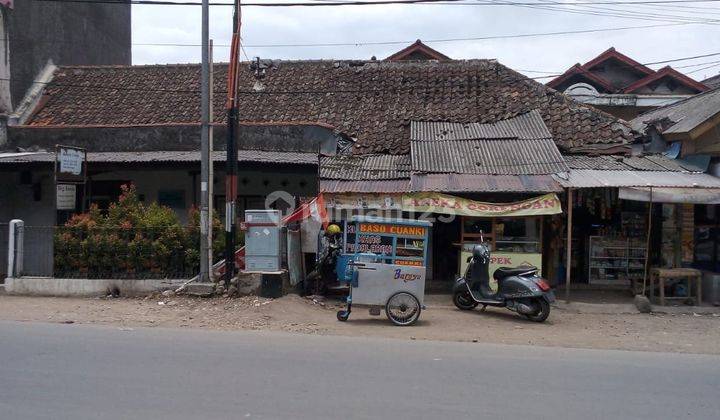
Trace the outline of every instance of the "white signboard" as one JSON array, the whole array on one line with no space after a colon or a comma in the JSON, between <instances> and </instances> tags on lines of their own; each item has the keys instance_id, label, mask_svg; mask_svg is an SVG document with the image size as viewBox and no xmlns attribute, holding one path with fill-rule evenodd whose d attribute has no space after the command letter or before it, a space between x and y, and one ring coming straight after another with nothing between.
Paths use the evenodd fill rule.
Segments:
<instances>
[{"instance_id":1,"label":"white signboard","mask_svg":"<svg viewBox=\"0 0 720 420\"><path fill-rule=\"evenodd\" d=\"M76 206L76 185L68 184L58 184L56 187L56 200L57 210L75 210Z\"/></svg>"},{"instance_id":2,"label":"white signboard","mask_svg":"<svg viewBox=\"0 0 720 420\"><path fill-rule=\"evenodd\" d=\"M81 150L66 148L60 148L58 157L59 165L59 172L80 176L82 173L82 166L84 158L84 152Z\"/></svg>"}]
</instances>

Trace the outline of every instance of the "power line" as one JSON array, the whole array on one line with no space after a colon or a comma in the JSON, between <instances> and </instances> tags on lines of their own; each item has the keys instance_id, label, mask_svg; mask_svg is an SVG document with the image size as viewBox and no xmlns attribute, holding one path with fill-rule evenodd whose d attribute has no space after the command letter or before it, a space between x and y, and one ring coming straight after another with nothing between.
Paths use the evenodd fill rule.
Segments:
<instances>
[{"instance_id":1,"label":"power line","mask_svg":"<svg viewBox=\"0 0 720 420\"><path fill-rule=\"evenodd\" d=\"M615 11L614 13L604 10L599 10L599 8L587 10L577 10L565 8L568 6L573 7L576 3L534 3L510 2L499 0L495 4L510 5L525 8L583 15L609 17L647 21L683 23L694 23L715 25L720 23L720 20L714 19L698 19L690 17L679 18L675 16L653 16L646 14L631 13ZM583 3L583 5L596 4L602 3Z\"/></svg>"},{"instance_id":2,"label":"power line","mask_svg":"<svg viewBox=\"0 0 720 420\"><path fill-rule=\"evenodd\" d=\"M687 74L691 74L705 70L718 66L720 66L720 62L716 62L713 64L709 65L709 66L694 70L687 72Z\"/></svg>"},{"instance_id":3,"label":"power line","mask_svg":"<svg viewBox=\"0 0 720 420\"><path fill-rule=\"evenodd\" d=\"M433 4L481 6L496 6L500 5L521 6L535 6L543 3L533 2L516 2L500 1L494 2L478 1L472 2L465 0L384 0L364 1L353 0L337 2L298 2L256 3L243 3L241 7L326 7L359 6L418 4ZM166 6L200 6L201 3L189 1L145 0L32 0L37 2L60 3L78 3L126 5L128 4ZM581 3L585 5L643 5L666 4L711 3L720 2L720 0L663 0L611 1L590 1ZM233 7L235 3L211 2L210 6L224 6ZM558 5L569 6L574 6L580 3L558 3Z\"/></svg>"},{"instance_id":4,"label":"power line","mask_svg":"<svg viewBox=\"0 0 720 420\"><path fill-rule=\"evenodd\" d=\"M423 42L430 44L460 42L479 41L501 39L510 39L566 35L607 32L664 27L679 26L699 24L700 23L664 23L658 24L604 28L548 32L504 35L496 35L454 38L427 39ZM367 41L347 42L325 43L298 43L276 44L253 44L243 45L243 47L252 48L283 48L306 47L349 47L395 45L406 45L415 42L415 40L398 40L396 41ZM190 43L179 43L137 42L130 45L137 46L180 47L198 47L202 44ZM59 42L56 40L45 40L31 39L35 43L46 43L50 44ZM214 44L214 48L229 48L230 44ZM0 41L6 41L1 38Z\"/></svg>"}]
</instances>

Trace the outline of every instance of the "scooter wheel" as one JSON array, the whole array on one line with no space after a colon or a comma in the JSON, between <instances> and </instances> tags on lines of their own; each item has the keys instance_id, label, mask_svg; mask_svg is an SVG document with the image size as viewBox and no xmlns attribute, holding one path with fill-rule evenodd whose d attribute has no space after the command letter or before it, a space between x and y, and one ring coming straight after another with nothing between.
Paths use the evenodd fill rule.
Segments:
<instances>
[{"instance_id":1,"label":"scooter wheel","mask_svg":"<svg viewBox=\"0 0 720 420\"><path fill-rule=\"evenodd\" d=\"M548 317L550 313L551 308L549 303L545 299L541 298L540 299L536 299L534 303L538 306L538 311L533 314L526 314L525 316L530 320L536 322L544 322Z\"/></svg>"},{"instance_id":2,"label":"scooter wheel","mask_svg":"<svg viewBox=\"0 0 720 420\"><path fill-rule=\"evenodd\" d=\"M453 294L453 302L458 309L463 310L471 310L477 307L478 303L474 301L468 292L459 291Z\"/></svg>"},{"instance_id":3,"label":"scooter wheel","mask_svg":"<svg viewBox=\"0 0 720 420\"><path fill-rule=\"evenodd\" d=\"M338 311L336 315L338 320L343 322L347 321L349 317L349 313L346 311L340 310L342 311Z\"/></svg>"}]
</instances>

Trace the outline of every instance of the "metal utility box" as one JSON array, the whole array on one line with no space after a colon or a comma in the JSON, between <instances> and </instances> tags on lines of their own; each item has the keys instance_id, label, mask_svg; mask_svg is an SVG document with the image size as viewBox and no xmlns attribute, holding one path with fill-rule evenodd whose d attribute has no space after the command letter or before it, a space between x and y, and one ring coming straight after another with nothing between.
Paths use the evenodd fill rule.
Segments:
<instances>
[{"instance_id":1,"label":"metal utility box","mask_svg":"<svg viewBox=\"0 0 720 420\"><path fill-rule=\"evenodd\" d=\"M281 220L281 214L279 210L245 210L245 271L277 271L281 270L282 257L282 246L281 235L282 231Z\"/></svg>"}]
</instances>

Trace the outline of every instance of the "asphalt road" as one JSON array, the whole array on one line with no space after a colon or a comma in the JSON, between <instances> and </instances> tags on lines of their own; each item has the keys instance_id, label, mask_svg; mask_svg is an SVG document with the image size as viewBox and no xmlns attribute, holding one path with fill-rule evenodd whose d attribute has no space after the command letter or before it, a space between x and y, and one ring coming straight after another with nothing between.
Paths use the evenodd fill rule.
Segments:
<instances>
[{"instance_id":1,"label":"asphalt road","mask_svg":"<svg viewBox=\"0 0 720 420\"><path fill-rule=\"evenodd\" d=\"M442 342L388 340L369 338L297 335L257 332L214 332L193 330L129 329L76 325L0 322L0 419L330 419L353 418L392 419L488 418L497 419L717 419L720 415L720 356L569 349Z\"/></svg>"}]
</instances>

